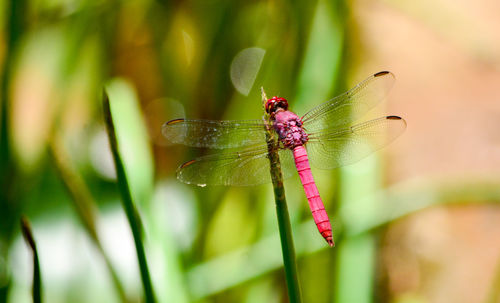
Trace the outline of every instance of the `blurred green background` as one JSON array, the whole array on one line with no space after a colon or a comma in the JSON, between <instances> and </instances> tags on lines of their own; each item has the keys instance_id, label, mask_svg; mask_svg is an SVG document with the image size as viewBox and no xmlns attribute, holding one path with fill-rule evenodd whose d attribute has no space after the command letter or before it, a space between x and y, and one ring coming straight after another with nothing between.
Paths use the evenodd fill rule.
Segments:
<instances>
[{"instance_id":1,"label":"blurred green background","mask_svg":"<svg viewBox=\"0 0 500 303\"><path fill-rule=\"evenodd\" d=\"M332 171L312 170L334 226L337 247L331 249L323 242L312 220L298 177L285 181L298 261L303 302L500 302L500 211L497 204L500 200L500 4L493 0L469 1L324 0L312 1L152 1L7 0L0 2L0 302L30 302L33 267L29 250L20 233L19 220L23 213L31 222L39 254L45 302L138 302L144 299L131 232L122 207L102 112L102 92L106 86L112 105L113 118L130 187L143 226L142 235L154 289L158 302L288 302L271 185L237 188L188 186L175 180L176 166L208 151L170 145L161 135L161 124L177 117L216 119L259 119L263 115L259 88L263 85L268 95L284 96L299 115L380 70L391 70L398 79L388 100L373 115L385 113L404 116L408 124L407 132L387 148L353 165Z\"/></svg>"}]
</instances>

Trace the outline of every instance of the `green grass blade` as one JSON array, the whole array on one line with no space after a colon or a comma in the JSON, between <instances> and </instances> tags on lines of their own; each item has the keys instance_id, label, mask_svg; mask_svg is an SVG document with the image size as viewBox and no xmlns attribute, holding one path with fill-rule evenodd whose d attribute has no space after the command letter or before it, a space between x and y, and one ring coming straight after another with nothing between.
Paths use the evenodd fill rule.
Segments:
<instances>
[{"instance_id":1,"label":"green grass blade","mask_svg":"<svg viewBox=\"0 0 500 303\"><path fill-rule=\"evenodd\" d=\"M120 79L114 79L106 87L106 92L111 101L110 106L115 134L118 144L118 151L121 158L131 194L134 201L138 203L138 207L148 207L151 200L154 180L154 166L148 132L142 114L141 107L133 87L127 81Z\"/></svg>"},{"instance_id":2,"label":"green grass blade","mask_svg":"<svg viewBox=\"0 0 500 303\"><path fill-rule=\"evenodd\" d=\"M340 70L344 44L344 29L340 19L332 13L331 4L323 0L319 0L314 14L306 50L298 79L296 101L294 108L296 112L304 113L311 108L313 102L320 102L331 98L333 85L337 83Z\"/></svg>"},{"instance_id":3,"label":"green grass blade","mask_svg":"<svg viewBox=\"0 0 500 303\"><path fill-rule=\"evenodd\" d=\"M146 302L151 303L156 301L150 276L142 240L142 231L140 218L134 204L122 158L119 151L117 137L115 132L115 128L110 107L110 101L106 92L104 90L103 99L103 103L104 117L110 145L115 165L119 190L122 198L122 202L129 224L131 228L137 255L146 301Z\"/></svg>"},{"instance_id":4,"label":"green grass blade","mask_svg":"<svg viewBox=\"0 0 500 303\"><path fill-rule=\"evenodd\" d=\"M29 222L26 218L22 217L21 220L21 230L24 237L27 243L33 254L33 286L32 290L33 294L33 303L42 303L42 287L40 265L39 260L38 253L35 240L32 233L31 227Z\"/></svg>"},{"instance_id":5,"label":"green grass blade","mask_svg":"<svg viewBox=\"0 0 500 303\"><path fill-rule=\"evenodd\" d=\"M268 130L266 137L268 143L269 161L270 159L272 181L274 192L281 244L286 281L288 292L290 302L302 302L300 286L298 278L296 259L291 226L285 195L283 180L279 158L277 151L277 142L272 133ZM262 90L262 98L264 103L266 102L267 98L263 88Z\"/></svg>"},{"instance_id":6,"label":"green grass blade","mask_svg":"<svg viewBox=\"0 0 500 303\"><path fill-rule=\"evenodd\" d=\"M339 247L337 277L336 276L337 290L335 293L336 302L349 302L368 303L372 301L373 295L373 285L376 250L375 236L370 233L357 234L353 237L346 236ZM374 155L356 164L341 169L342 180L339 193L341 205L348 204L352 201L362 201L357 203L357 207L345 212L346 208L340 208L341 217L350 220L353 216L353 212L360 213L364 216L369 216L374 213L377 205L377 201L373 194L380 188L379 180L380 172L377 165L378 160Z\"/></svg>"},{"instance_id":7,"label":"green grass blade","mask_svg":"<svg viewBox=\"0 0 500 303\"><path fill-rule=\"evenodd\" d=\"M27 5L29 1L23 0L10 0L3 3L5 11L2 17L6 18L2 21L3 25L2 42L3 55L0 79L0 208L2 211L0 213L0 259L8 260L9 250L21 211L22 204L17 202L22 197L18 192L16 183L19 178L19 174L17 168L12 161L13 157L11 149L11 129L9 129L11 118L9 114L12 102L9 91L11 87L14 70L14 58L16 57L19 46L27 27L28 13ZM6 262L0 262L0 302L7 301L9 290L12 283L11 276Z\"/></svg>"}]
</instances>

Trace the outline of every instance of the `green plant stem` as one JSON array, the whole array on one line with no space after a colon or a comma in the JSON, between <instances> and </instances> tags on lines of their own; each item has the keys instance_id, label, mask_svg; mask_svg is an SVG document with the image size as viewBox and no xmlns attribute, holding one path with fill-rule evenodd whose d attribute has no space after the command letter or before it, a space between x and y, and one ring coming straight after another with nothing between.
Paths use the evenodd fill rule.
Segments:
<instances>
[{"instance_id":1,"label":"green plant stem","mask_svg":"<svg viewBox=\"0 0 500 303\"><path fill-rule=\"evenodd\" d=\"M270 170L275 198L278 223L283 259L287 288L290 302L302 302L300 287L298 276L295 252L289 215L286 201L280 162L277 148L278 146L277 141L269 128L266 134L266 138L268 146L268 154L270 162ZM263 88L262 90L262 96L263 102L266 102L267 98Z\"/></svg>"},{"instance_id":2,"label":"green plant stem","mask_svg":"<svg viewBox=\"0 0 500 303\"><path fill-rule=\"evenodd\" d=\"M21 230L24 237L33 254L33 287L32 291L33 297L33 303L42 303L42 292L41 275L39 259L35 241L33 236L29 222L26 218L22 217L21 220Z\"/></svg>"},{"instance_id":3,"label":"green plant stem","mask_svg":"<svg viewBox=\"0 0 500 303\"><path fill-rule=\"evenodd\" d=\"M142 240L142 230L139 216L135 208L130 190L123 163L119 152L115 129L111 113L108 95L104 90L103 100L104 117L110 145L115 165L118 185L122 198L122 203L130 226L132 231L135 246L143 285L145 294L146 302L151 303L156 302L155 296L154 294Z\"/></svg>"}]
</instances>

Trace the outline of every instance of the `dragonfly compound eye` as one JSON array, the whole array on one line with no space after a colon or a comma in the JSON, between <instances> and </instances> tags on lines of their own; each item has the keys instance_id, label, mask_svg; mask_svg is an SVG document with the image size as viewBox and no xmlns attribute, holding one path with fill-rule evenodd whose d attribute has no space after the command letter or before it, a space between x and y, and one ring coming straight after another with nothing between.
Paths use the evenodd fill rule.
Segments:
<instances>
[{"instance_id":1,"label":"dragonfly compound eye","mask_svg":"<svg viewBox=\"0 0 500 303\"><path fill-rule=\"evenodd\" d=\"M275 96L270 99L268 99L265 105L266 112L269 114L273 113L279 108L283 108L281 109L287 110L288 106L288 103L286 99L279 97Z\"/></svg>"},{"instance_id":2,"label":"dragonfly compound eye","mask_svg":"<svg viewBox=\"0 0 500 303\"><path fill-rule=\"evenodd\" d=\"M281 108L285 110L289 109L288 108L288 103L286 99L284 98L279 97L278 99L277 97L277 107Z\"/></svg>"},{"instance_id":3,"label":"dragonfly compound eye","mask_svg":"<svg viewBox=\"0 0 500 303\"><path fill-rule=\"evenodd\" d=\"M276 101L277 97L275 96L270 99L268 99L265 105L265 109L268 114L269 114L273 113L276 109L276 105L277 99Z\"/></svg>"}]
</instances>

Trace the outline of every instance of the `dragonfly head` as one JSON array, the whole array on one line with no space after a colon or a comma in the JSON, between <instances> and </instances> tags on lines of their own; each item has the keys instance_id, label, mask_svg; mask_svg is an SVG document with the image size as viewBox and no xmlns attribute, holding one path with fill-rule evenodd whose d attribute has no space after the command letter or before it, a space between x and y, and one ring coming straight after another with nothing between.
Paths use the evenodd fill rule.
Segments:
<instances>
[{"instance_id":1,"label":"dragonfly head","mask_svg":"<svg viewBox=\"0 0 500 303\"><path fill-rule=\"evenodd\" d=\"M286 110L288 109L288 104L287 99L275 96L270 99L268 99L265 105L265 109L267 113L271 115L276 112L279 108Z\"/></svg>"}]
</instances>

